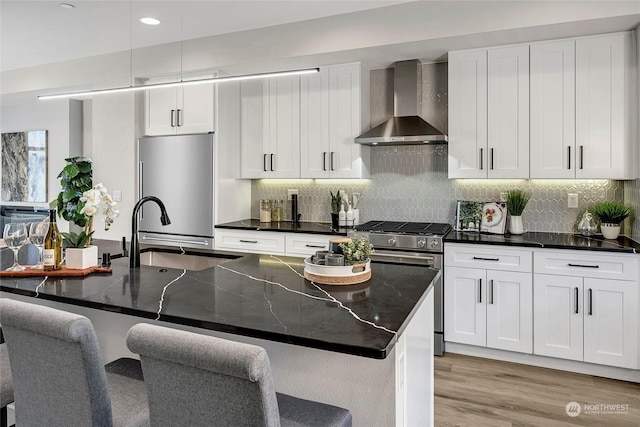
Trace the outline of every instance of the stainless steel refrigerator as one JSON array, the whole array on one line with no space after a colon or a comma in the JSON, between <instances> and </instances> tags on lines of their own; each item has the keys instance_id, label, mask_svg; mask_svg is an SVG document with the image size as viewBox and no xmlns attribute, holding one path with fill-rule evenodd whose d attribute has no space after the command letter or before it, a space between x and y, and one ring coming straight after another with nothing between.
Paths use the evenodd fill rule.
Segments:
<instances>
[{"instance_id":1,"label":"stainless steel refrigerator","mask_svg":"<svg viewBox=\"0 0 640 427\"><path fill-rule=\"evenodd\" d=\"M139 197L155 196L161 199L164 203L171 221L171 225L163 226L160 222L160 208L154 203L145 203L140 212L139 235L140 243L198 248L213 249L214 225L214 134L205 134L145 137L138 139L139 179Z\"/></svg>"}]
</instances>

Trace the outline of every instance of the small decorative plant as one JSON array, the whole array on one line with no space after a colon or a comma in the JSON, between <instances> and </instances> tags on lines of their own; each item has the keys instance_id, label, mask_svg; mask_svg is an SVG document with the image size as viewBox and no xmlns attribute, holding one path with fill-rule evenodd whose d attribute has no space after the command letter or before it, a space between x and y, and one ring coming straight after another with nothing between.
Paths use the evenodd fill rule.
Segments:
<instances>
[{"instance_id":1,"label":"small decorative plant","mask_svg":"<svg viewBox=\"0 0 640 427\"><path fill-rule=\"evenodd\" d=\"M86 157L74 157L66 159L67 164L59 175L62 190L56 199L50 203L50 208L56 208L59 216L83 229L80 233L70 232L61 233L70 246L76 248L84 248L89 246L91 238L94 232L93 225L95 215L101 211L105 216L105 230L109 229L114 220L118 216L117 203L113 201L102 184L98 184L93 188L92 183L92 160Z\"/></svg>"},{"instance_id":2,"label":"small decorative plant","mask_svg":"<svg viewBox=\"0 0 640 427\"><path fill-rule=\"evenodd\" d=\"M530 199L529 193L519 189L515 189L507 191L506 203L508 211L511 216L521 216L527 204Z\"/></svg>"},{"instance_id":3,"label":"small decorative plant","mask_svg":"<svg viewBox=\"0 0 640 427\"><path fill-rule=\"evenodd\" d=\"M623 204L625 203L617 201L603 201L595 204L589 211L598 222L605 224L621 224L625 219L631 215L631 209Z\"/></svg>"},{"instance_id":4,"label":"small decorative plant","mask_svg":"<svg viewBox=\"0 0 640 427\"><path fill-rule=\"evenodd\" d=\"M373 250L373 247L365 237L359 237L354 235L349 242L339 244L339 245L343 252L346 261L352 264L368 260Z\"/></svg>"},{"instance_id":5,"label":"small decorative plant","mask_svg":"<svg viewBox=\"0 0 640 427\"><path fill-rule=\"evenodd\" d=\"M330 191L331 199L331 209L332 213L337 214L340 212L341 205L342 201L340 191L339 189L335 195Z\"/></svg>"}]
</instances>

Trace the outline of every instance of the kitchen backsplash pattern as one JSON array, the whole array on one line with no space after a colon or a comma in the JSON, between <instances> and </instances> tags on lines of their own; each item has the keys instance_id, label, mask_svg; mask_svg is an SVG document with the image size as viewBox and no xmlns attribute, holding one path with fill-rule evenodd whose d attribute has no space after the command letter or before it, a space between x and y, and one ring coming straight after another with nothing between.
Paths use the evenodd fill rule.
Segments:
<instances>
[{"instance_id":1,"label":"kitchen backsplash pattern","mask_svg":"<svg viewBox=\"0 0 640 427\"><path fill-rule=\"evenodd\" d=\"M633 218L638 218L640 215L640 179L635 179L637 180L624 181L624 202L633 208L634 212ZM627 220L625 224L625 234L630 235L635 241L640 241L640 221L634 220L632 228L629 224L630 220Z\"/></svg>"},{"instance_id":2,"label":"kitchen backsplash pattern","mask_svg":"<svg viewBox=\"0 0 640 427\"><path fill-rule=\"evenodd\" d=\"M361 223L373 219L389 220L424 221L454 223L456 200L491 201L499 200L501 194L512 188L521 188L531 192L532 197L523 214L524 228L529 231L573 232L583 212L597 201L610 199L625 200L637 209L640 204L640 189L638 181L629 181L626 187L623 181L601 180L449 180L447 174L447 145L427 145L421 146L377 147L371 150L371 180L254 180L252 186L252 216L258 218L258 204L260 199L287 199L287 189L297 188L299 192L299 210L303 221L330 222L330 206L329 191L344 190L350 195L354 192L362 193L360 208ZM579 205L577 209L567 207L568 193L578 193ZM633 236L638 236L639 225L635 223ZM628 224L626 234L632 234Z\"/></svg>"}]
</instances>

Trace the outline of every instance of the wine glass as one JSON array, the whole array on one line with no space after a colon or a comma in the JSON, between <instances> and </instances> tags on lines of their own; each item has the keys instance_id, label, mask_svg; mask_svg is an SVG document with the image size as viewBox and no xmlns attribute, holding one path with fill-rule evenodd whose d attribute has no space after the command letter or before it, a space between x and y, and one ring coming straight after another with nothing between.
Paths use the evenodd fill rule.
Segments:
<instances>
[{"instance_id":1,"label":"wine glass","mask_svg":"<svg viewBox=\"0 0 640 427\"><path fill-rule=\"evenodd\" d=\"M32 244L38 249L39 253L38 263L31 268L36 269L44 269L43 257L43 253L44 241L48 231L49 226L49 222L42 221L40 222L34 222L30 224L29 229L29 239Z\"/></svg>"},{"instance_id":2,"label":"wine glass","mask_svg":"<svg viewBox=\"0 0 640 427\"><path fill-rule=\"evenodd\" d=\"M24 245L27 240L27 229L24 223L11 223L4 226L3 238L6 244L14 253L14 264L5 271L22 271L26 268L18 264L18 250Z\"/></svg>"}]
</instances>

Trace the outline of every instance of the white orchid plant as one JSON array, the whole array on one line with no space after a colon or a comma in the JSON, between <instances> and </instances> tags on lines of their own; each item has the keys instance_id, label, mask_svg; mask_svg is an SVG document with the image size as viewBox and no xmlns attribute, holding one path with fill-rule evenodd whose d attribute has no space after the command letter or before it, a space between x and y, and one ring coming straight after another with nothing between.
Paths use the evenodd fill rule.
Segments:
<instances>
[{"instance_id":1,"label":"white orchid plant","mask_svg":"<svg viewBox=\"0 0 640 427\"><path fill-rule=\"evenodd\" d=\"M94 232L93 228L94 218L98 213L102 213L105 217L105 230L109 230L111 225L119 214L118 205L108 193L106 188L100 183L94 186L93 188L83 192L79 200L78 209L78 213L85 217L85 224L82 232L78 234L71 232L62 234L67 241L74 247L79 248L84 248L89 246L92 236Z\"/></svg>"}]
</instances>

